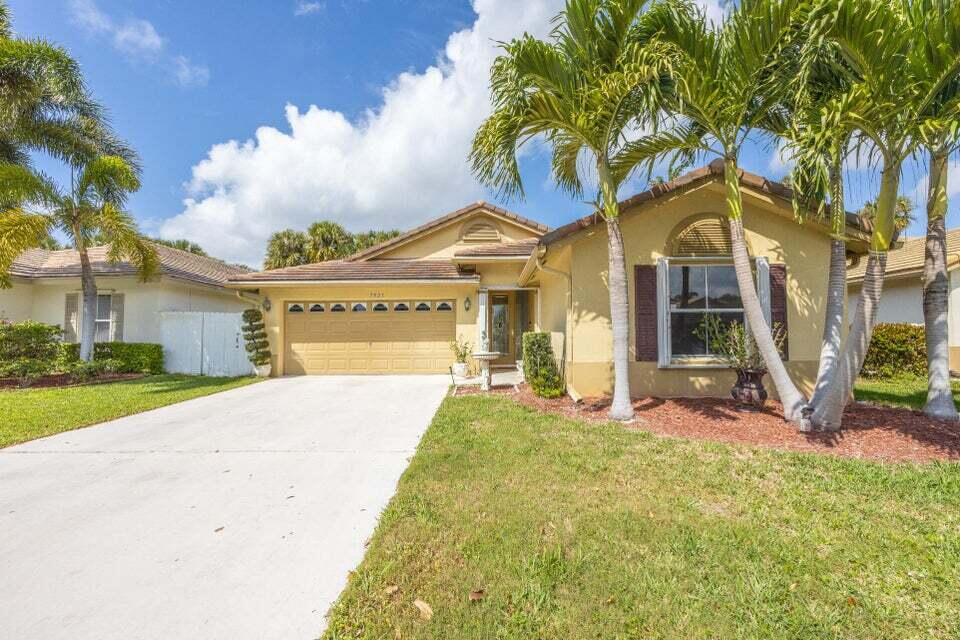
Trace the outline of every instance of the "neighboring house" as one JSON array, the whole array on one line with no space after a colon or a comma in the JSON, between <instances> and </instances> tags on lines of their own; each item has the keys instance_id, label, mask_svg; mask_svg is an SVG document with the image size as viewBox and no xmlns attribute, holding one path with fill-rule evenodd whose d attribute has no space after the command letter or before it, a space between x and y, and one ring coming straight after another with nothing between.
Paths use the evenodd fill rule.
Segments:
<instances>
[{"instance_id":1,"label":"neighboring house","mask_svg":"<svg viewBox=\"0 0 960 640\"><path fill-rule=\"evenodd\" d=\"M494 364L511 367L520 356L520 335L527 330L550 331L568 385L575 394L594 395L609 392L612 384L606 233L604 222L592 215L555 230L480 201L343 260L230 277L229 286L259 294L268 301L265 319L272 349L274 375L342 373L444 373L453 360L448 343L458 335L504 355ZM722 164L717 162L622 202L622 225L629 278L631 384L634 395L683 396L728 394L734 376L709 351L695 332L704 313L743 318L730 253ZM808 390L817 370L830 248L829 229L810 219L801 225L795 221L787 187L743 172L744 224L761 296L770 319L787 329L787 367ZM849 249L855 253L867 252L867 237L851 220Z\"/></svg>"},{"instance_id":2,"label":"neighboring house","mask_svg":"<svg viewBox=\"0 0 960 640\"><path fill-rule=\"evenodd\" d=\"M923 272L926 238L904 238L900 247L889 251L881 300L878 312L878 321L885 323L901 323L923 324ZM949 278L948 327L950 351L950 369L960 370L960 280L960 229L947 230L947 263ZM866 260L859 260L849 266L847 271L848 291L847 317L851 318L854 312L865 273Z\"/></svg>"},{"instance_id":3,"label":"neighboring house","mask_svg":"<svg viewBox=\"0 0 960 640\"><path fill-rule=\"evenodd\" d=\"M237 291L225 288L227 278L246 272L243 268L229 265L218 260L158 245L159 272L147 282L141 282L133 265L123 261L112 263L107 260L107 246L92 247L89 252L98 290L95 340L99 342L111 341L161 343L161 311L184 311L238 312L250 307L253 302L239 297ZM62 326L66 342L79 342L82 307L79 254L74 250L52 251L36 249L23 253L11 266L13 288L0 290L0 320L15 322L29 319Z\"/></svg>"}]
</instances>

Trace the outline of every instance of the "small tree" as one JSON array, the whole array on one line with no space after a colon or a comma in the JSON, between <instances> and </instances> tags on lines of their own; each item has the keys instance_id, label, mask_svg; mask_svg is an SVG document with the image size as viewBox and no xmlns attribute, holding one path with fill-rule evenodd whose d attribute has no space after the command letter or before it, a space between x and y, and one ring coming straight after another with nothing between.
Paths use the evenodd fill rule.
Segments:
<instances>
[{"instance_id":1,"label":"small tree","mask_svg":"<svg viewBox=\"0 0 960 640\"><path fill-rule=\"evenodd\" d=\"M246 343L245 348L248 354L248 358L254 366L259 367L270 364L271 355L262 313L259 309L247 309L242 315L244 321L243 330L243 335Z\"/></svg>"}]
</instances>

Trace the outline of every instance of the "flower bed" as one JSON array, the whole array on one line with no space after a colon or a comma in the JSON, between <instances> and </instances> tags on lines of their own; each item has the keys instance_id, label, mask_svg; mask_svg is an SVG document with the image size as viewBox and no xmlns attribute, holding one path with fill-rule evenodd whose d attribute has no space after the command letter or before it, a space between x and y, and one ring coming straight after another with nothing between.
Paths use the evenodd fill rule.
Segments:
<instances>
[{"instance_id":1,"label":"flower bed","mask_svg":"<svg viewBox=\"0 0 960 640\"><path fill-rule=\"evenodd\" d=\"M874 460L926 462L936 460L960 461L960 425L934 420L915 410L879 406L858 402L850 405L844 415L844 429L837 433L802 433L781 418L779 405L771 401L763 412L741 411L732 400L712 398L642 398L634 401L637 420L628 427L665 436L690 438ZM598 422L607 421L608 398L589 398L578 404L567 397L548 399L539 398L524 384L518 393L508 389L496 389L495 393L507 394L528 407L577 419Z\"/></svg>"}]
</instances>

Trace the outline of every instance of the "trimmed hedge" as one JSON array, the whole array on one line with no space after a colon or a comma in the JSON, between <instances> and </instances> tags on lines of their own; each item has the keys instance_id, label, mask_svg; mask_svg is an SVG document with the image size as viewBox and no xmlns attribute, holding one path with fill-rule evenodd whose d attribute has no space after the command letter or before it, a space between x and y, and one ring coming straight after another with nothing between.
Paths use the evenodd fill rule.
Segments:
<instances>
[{"instance_id":1,"label":"trimmed hedge","mask_svg":"<svg viewBox=\"0 0 960 640\"><path fill-rule=\"evenodd\" d=\"M565 385L559 373L551 343L551 337L549 333L543 332L527 332L522 337L523 363L524 373L526 380L536 395L546 398L554 398L562 396L565 390Z\"/></svg>"},{"instance_id":2,"label":"trimmed hedge","mask_svg":"<svg viewBox=\"0 0 960 640\"><path fill-rule=\"evenodd\" d=\"M117 373L136 373L159 374L164 373L164 359L162 345L150 343L137 343L108 342L94 344L94 360L108 360L115 361ZM79 344L63 344L63 362L68 363L79 361Z\"/></svg>"},{"instance_id":3,"label":"trimmed hedge","mask_svg":"<svg viewBox=\"0 0 960 640\"><path fill-rule=\"evenodd\" d=\"M881 323L875 327L869 349L861 373L864 377L877 378L892 378L905 375L927 376L927 369L925 331L922 325L903 323Z\"/></svg>"}]
</instances>

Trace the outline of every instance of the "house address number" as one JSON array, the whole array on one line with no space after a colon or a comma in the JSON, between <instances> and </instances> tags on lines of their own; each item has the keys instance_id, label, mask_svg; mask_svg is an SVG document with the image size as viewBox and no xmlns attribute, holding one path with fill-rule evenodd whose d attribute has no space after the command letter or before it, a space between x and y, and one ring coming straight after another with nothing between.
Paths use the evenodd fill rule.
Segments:
<instances>
[{"instance_id":1,"label":"house address number","mask_svg":"<svg viewBox=\"0 0 960 640\"><path fill-rule=\"evenodd\" d=\"M370 298L377 299L381 299L385 297L385 296L383 292L380 292L372 291L368 294Z\"/></svg>"}]
</instances>

